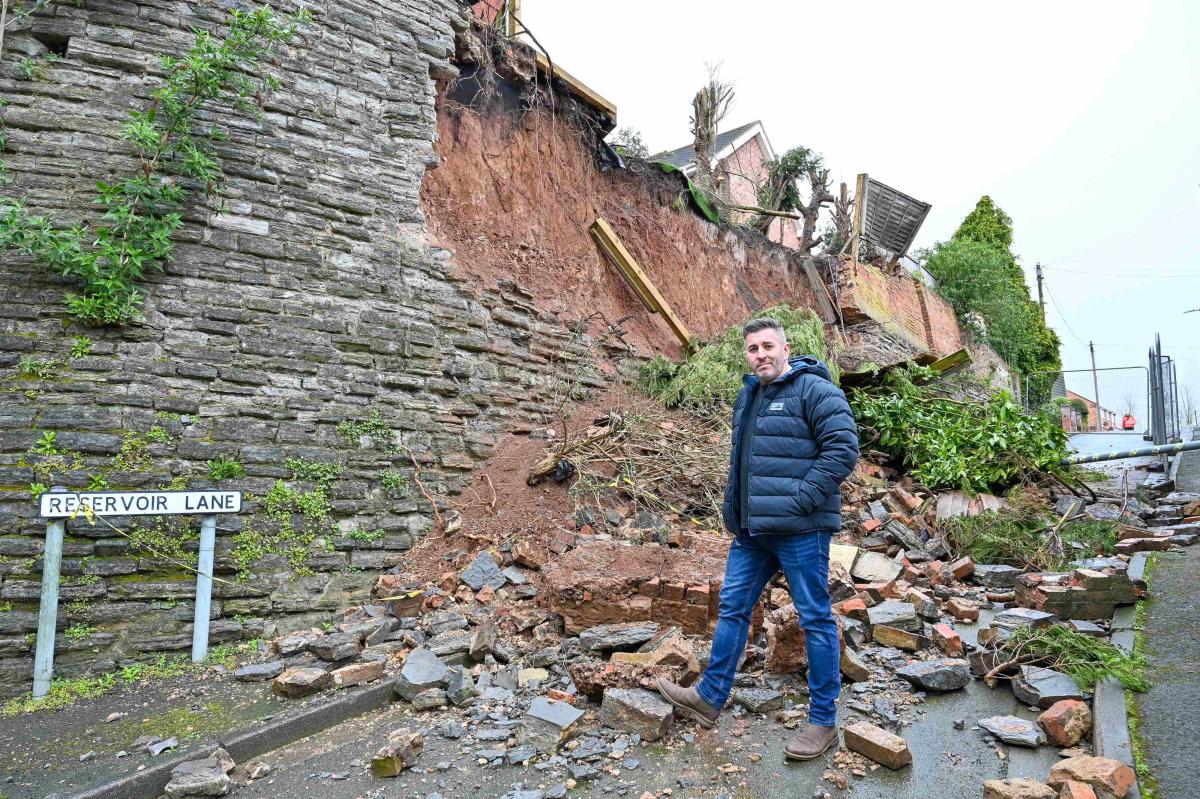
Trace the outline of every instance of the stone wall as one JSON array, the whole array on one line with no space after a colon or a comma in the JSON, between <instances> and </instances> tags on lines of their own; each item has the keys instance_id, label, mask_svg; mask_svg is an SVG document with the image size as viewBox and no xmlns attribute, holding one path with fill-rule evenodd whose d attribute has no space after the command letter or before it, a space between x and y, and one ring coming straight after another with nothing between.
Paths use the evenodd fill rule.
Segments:
<instances>
[{"instance_id":1,"label":"stone wall","mask_svg":"<svg viewBox=\"0 0 1200 799\"><path fill-rule=\"evenodd\" d=\"M596 306L636 312L641 350L676 351L665 328L651 320L591 245L574 302L565 303L543 275L571 274L577 263L548 254L545 271L524 272L454 242L445 216L436 237L428 231L421 184L434 164L440 106L437 88L455 79L455 31L467 28L454 0L371 0L356 5L316 3L314 22L271 68L284 86L266 101L262 120L219 110L231 138L219 147L226 178L218 197L192 204L176 237L175 260L147 280L143 322L121 329L85 329L66 321L62 297L71 285L33 262L6 253L0 319L0 694L28 687L40 586L44 521L36 518L35 484L85 488L229 487L247 492L246 513L219 519L212 631L214 645L327 622L332 612L366 595L378 571L396 565L432 522L424 492L449 505L503 433L541 426L562 395L601 387L613 370L587 316ZM160 1L89 0L85 8L59 2L7 36L0 77L11 182L2 193L27 198L31 209L65 222L90 216L94 180L116 176L133 164L119 128L128 110L144 107L157 79L157 54L185 52L194 26L218 31L224 19L218 6ZM68 523L55 669L62 677L184 651L190 646L196 529L191 521L146 518ZM702 334L732 317L787 290L807 303L789 254L753 235L723 230L671 209L664 175L596 182L609 214L627 237L639 206L660 209L667 229L664 288ZM37 80L21 79L15 61L43 56L50 47L65 54ZM217 479L209 464L220 460L243 468L246 476ZM494 208L481 222L475 236L505 225ZM440 154L448 165L476 154L446 146ZM325 500L303 515L295 502L324 494ZM570 159L559 167L566 187L580 165Z\"/></svg>"},{"instance_id":2,"label":"stone wall","mask_svg":"<svg viewBox=\"0 0 1200 799\"><path fill-rule=\"evenodd\" d=\"M262 121L223 113L232 137L221 149L227 180L220 197L188 213L171 265L148 281L144 323L117 331L65 326L62 299L68 284L35 264L5 254L0 339L0 691L28 685L39 592L43 523L36 519L31 483L142 488L210 485L207 462L220 456L241 464L247 476L220 483L253 494L246 515L221 518L213 612L214 643L316 623L369 589L375 569L394 565L430 521L407 452L418 458L427 490L454 494L504 430L532 428L568 373L583 386L602 384L587 357L592 343L534 306L530 293L508 281L466 288L453 272L448 251L421 246L425 222L418 194L426 168L434 162L436 80L453 77L455 1L374 0L358 4L317 3L314 22L274 68L284 87L266 102ZM88 214L91 185L130 165L118 128L127 109L141 107L154 84L156 53L185 51L191 27L221 28L219 6L90 0L84 9L61 3L7 40L2 78L11 195L26 195L34 209L64 220ZM57 673L67 675L189 647L194 579L163 546L194 550L194 530L140 528L127 519L112 519L115 529L78 520L68 526ZM312 480L296 480L288 459L342 468L329 488L332 529L319 520L299 577L285 557L267 556L240 581L232 554L238 540L273 528L259 509L278 478L309 492ZM47 43L67 46L64 60L47 64L43 80L21 80L14 59L45 52ZM377 417L358 447L343 422L366 422ZM89 354L70 356L77 335L91 337ZM19 369L22 357L43 363L41 378ZM34 452L49 432L59 456Z\"/></svg>"}]
</instances>

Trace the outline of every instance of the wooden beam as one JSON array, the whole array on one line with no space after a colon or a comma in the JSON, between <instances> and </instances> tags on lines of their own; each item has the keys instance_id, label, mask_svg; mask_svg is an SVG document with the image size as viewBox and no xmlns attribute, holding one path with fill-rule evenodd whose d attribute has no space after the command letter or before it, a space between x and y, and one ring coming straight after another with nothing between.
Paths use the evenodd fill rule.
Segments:
<instances>
[{"instance_id":1,"label":"wooden beam","mask_svg":"<svg viewBox=\"0 0 1200 799\"><path fill-rule=\"evenodd\" d=\"M967 349L963 348L932 363L929 368L941 373L946 373L971 363L973 359Z\"/></svg>"},{"instance_id":2,"label":"wooden beam","mask_svg":"<svg viewBox=\"0 0 1200 799\"><path fill-rule=\"evenodd\" d=\"M832 299L829 295L827 288L817 272L811 257L802 258L803 268L811 287L816 301L824 321L827 325L837 321L837 317Z\"/></svg>"},{"instance_id":3,"label":"wooden beam","mask_svg":"<svg viewBox=\"0 0 1200 799\"><path fill-rule=\"evenodd\" d=\"M555 64L553 68L554 77L564 81L576 95L593 107L606 113L610 116L615 126L617 116L617 107L605 98ZM537 51L536 56L538 70L547 76L550 71L550 62L544 53Z\"/></svg>"},{"instance_id":4,"label":"wooden beam","mask_svg":"<svg viewBox=\"0 0 1200 799\"><path fill-rule=\"evenodd\" d=\"M665 299L651 280L624 246L615 232L603 218L598 218L588 229L605 253L618 267L642 300L652 312L660 314L686 350L691 350L693 343L690 334L683 322L676 316Z\"/></svg>"}]
</instances>

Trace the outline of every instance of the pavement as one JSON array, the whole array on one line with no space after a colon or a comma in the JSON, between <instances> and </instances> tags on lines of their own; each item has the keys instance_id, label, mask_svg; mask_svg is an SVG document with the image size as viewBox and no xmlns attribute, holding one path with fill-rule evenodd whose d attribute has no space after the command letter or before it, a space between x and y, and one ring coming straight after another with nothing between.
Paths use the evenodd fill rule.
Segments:
<instances>
[{"instance_id":1,"label":"pavement","mask_svg":"<svg viewBox=\"0 0 1200 799\"><path fill-rule=\"evenodd\" d=\"M1003 685L993 690L973 679L964 690L929 697L915 707L914 723L901 729L913 753L913 765L896 773L878 766L862 778L851 778L849 795L822 780L833 754L809 763L789 763L781 750L792 732L770 718L726 712L716 732L703 731L691 724L679 725L668 741L633 745L622 758L608 761L614 771L578 785L570 796L639 797L645 791L671 790L673 799L722 796L732 799L773 799L780 796L799 797L851 795L859 799L925 799L935 784L938 799L979 799L984 780L1008 777L1044 778L1058 758L1055 747L1027 749L987 744L974 722L994 714L1036 718ZM459 710L416 713L404 702L383 711L357 718L261 757L273 767L270 775L238 790L237 796L301 799L316 795L329 799L400 797L424 799L435 793L448 797L491 799L519 790L549 790L569 777L564 766L479 766L473 752L485 745L441 738L435 730L442 721L462 719ZM374 779L368 772L369 760L393 728L427 729L425 748L416 767L393 779ZM847 684L841 697L839 717L858 716L845 707L856 695ZM958 625L965 640L973 640L974 626ZM957 720L966 720L965 731L955 730Z\"/></svg>"},{"instance_id":2,"label":"pavement","mask_svg":"<svg viewBox=\"0 0 1200 799\"><path fill-rule=\"evenodd\" d=\"M62 710L38 712L32 715L0 715L0 799L42 799L50 794L67 797L90 785L142 771L182 752L208 750L237 730L260 727L270 721L290 721L333 696L327 693L304 701L285 701L272 694L269 683L237 683L219 670L211 668L163 680L127 684L93 700L79 700ZM178 747L155 756L134 744L140 736L178 740ZM115 713L121 717L106 720Z\"/></svg>"},{"instance_id":3,"label":"pavement","mask_svg":"<svg viewBox=\"0 0 1200 799\"><path fill-rule=\"evenodd\" d=\"M1149 768L1158 783L1158 799L1192 799L1200 782L1200 762L1196 743L1200 738L1200 718L1195 711L1200 705L1200 595L1195 580L1200 571L1200 547L1190 547L1182 550L1158 555L1151 582L1153 598L1147 612L1144 632L1145 648L1149 662L1148 675L1153 685L1150 691L1135 698ZM1176 481L1176 490L1200 492L1200 452L1184 453Z\"/></svg>"}]
</instances>

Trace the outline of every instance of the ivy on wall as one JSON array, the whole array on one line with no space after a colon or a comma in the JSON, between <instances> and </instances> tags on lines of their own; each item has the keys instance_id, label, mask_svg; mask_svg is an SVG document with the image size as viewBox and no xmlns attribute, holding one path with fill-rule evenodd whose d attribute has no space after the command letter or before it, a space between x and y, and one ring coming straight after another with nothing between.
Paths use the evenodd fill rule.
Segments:
<instances>
[{"instance_id":1,"label":"ivy on wall","mask_svg":"<svg viewBox=\"0 0 1200 799\"><path fill-rule=\"evenodd\" d=\"M307 10L281 17L266 6L249 11L229 10L224 39L197 29L192 47L184 57L162 56L161 66L166 75L165 83L153 92L149 109L131 112L122 127L122 139L131 146L136 161L131 172L110 182L97 181L94 201L103 211L98 223L82 220L67 228L59 227L47 217L30 214L23 199L0 199L0 247L25 254L75 282L80 288L65 297L69 316L87 325L123 325L138 319L143 296L140 283L149 271L160 270L173 256L172 234L182 225L181 211L192 192L201 188L210 196L220 186L222 173L212 145L227 136L219 125L201 124L200 119L216 105L228 104L238 111L260 114L265 93L278 87L278 80L262 73L261 63L280 45L290 41L311 16Z\"/></svg>"}]
</instances>

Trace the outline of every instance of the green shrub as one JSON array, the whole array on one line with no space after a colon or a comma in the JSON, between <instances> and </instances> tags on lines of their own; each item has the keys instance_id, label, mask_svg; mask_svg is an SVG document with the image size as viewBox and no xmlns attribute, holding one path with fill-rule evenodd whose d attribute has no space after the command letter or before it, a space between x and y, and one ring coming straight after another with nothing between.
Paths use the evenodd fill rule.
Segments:
<instances>
[{"instance_id":1,"label":"green shrub","mask_svg":"<svg viewBox=\"0 0 1200 799\"><path fill-rule=\"evenodd\" d=\"M410 485L409 478L405 475L394 470L385 470L380 477L380 484L384 491L390 494L401 496L407 496L410 491Z\"/></svg>"},{"instance_id":2,"label":"green shrub","mask_svg":"<svg viewBox=\"0 0 1200 799\"><path fill-rule=\"evenodd\" d=\"M932 489L955 488L970 492L1002 489L1041 472L1066 475L1058 461L1065 457L1067 436L1061 427L1041 414L1027 415L1006 391L993 395L985 402L964 402L943 395L935 384L913 382L928 377L928 369L891 370L880 385L850 392L850 404L859 425L861 446L883 450L895 461L901 463L913 478Z\"/></svg>"},{"instance_id":3,"label":"green shrub","mask_svg":"<svg viewBox=\"0 0 1200 799\"><path fill-rule=\"evenodd\" d=\"M22 356L18 364L18 371L21 377L28 379L46 380L54 377L56 372L63 364L57 359L41 359L26 355Z\"/></svg>"},{"instance_id":4,"label":"green shrub","mask_svg":"<svg viewBox=\"0 0 1200 799\"><path fill-rule=\"evenodd\" d=\"M199 186L214 193L222 177L214 143L227 137L218 122L232 110L259 113L266 93L279 85L277 80L263 73L262 61L271 57L273 49L293 39L297 26L312 18L303 8L294 17L280 18L268 7L228 11L228 33L223 40L200 28L194 31L192 49L183 57L159 56L160 85L152 89L146 109L130 111L121 132L136 161L130 170L109 182L97 181L95 201L103 213L68 225L28 212L24 198L0 200L0 246L34 258L48 269L76 282L82 291L67 296L68 314L87 325L126 324L137 318L142 300L141 282L148 271L159 270L174 256L172 236L182 225L187 196ZM25 57L18 62L18 72L27 79L40 77L42 64Z\"/></svg>"}]
</instances>

